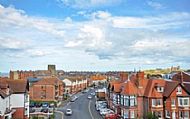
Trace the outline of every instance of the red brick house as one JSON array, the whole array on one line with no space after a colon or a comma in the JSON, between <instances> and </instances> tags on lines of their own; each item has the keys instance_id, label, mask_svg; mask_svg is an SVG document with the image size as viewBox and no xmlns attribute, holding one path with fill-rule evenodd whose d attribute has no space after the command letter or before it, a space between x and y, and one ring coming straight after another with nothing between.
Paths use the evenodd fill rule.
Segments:
<instances>
[{"instance_id":1,"label":"red brick house","mask_svg":"<svg viewBox=\"0 0 190 119\"><path fill-rule=\"evenodd\" d=\"M44 78L34 83L30 86L30 96L31 100L38 101L55 101L62 100L64 91L64 83L59 79L55 77L50 77L48 78Z\"/></svg>"},{"instance_id":2,"label":"red brick house","mask_svg":"<svg viewBox=\"0 0 190 119\"><path fill-rule=\"evenodd\" d=\"M163 79L146 79L143 72L138 72L136 73L132 73L128 78L128 80L122 81L121 80L111 81L108 86L108 103L113 110L118 114L122 116L120 117L125 119L134 118L142 118L146 119L148 113L152 113L156 115L159 119L167 118L178 119L189 119L190 112L189 97L189 92L185 86L184 83L182 83L175 81L167 81Z\"/></svg>"},{"instance_id":3,"label":"red brick house","mask_svg":"<svg viewBox=\"0 0 190 119\"><path fill-rule=\"evenodd\" d=\"M190 95L188 91L186 89L181 83L172 81L172 82L167 81L165 86L164 97L164 114L165 118L180 119L189 119L190 117L190 105L189 101L190 99Z\"/></svg>"}]
</instances>

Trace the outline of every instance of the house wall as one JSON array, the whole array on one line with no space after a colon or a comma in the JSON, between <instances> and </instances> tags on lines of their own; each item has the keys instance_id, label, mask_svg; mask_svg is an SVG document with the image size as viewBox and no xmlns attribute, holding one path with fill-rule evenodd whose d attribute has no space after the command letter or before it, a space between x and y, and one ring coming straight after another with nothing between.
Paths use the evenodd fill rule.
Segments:
<instances>
[{"instance_id":1,"label":"house wall","mask_svg":"<svg viewBox=\"0 0 190 119\"><path fill-rule=\"evenodd\" d=\"M12 94L10 97L11 101L10 99L11 103L11 107L14 108L24 107L24 101L25 97L23 92L22 94Z\"/></svg>"},{"instance_id":2,"label":"house wall","mask_svg":"<svg viewBox=\"0 0 190 119\"><path fill-rule=\"evenodd\" d=\"M4 100L0 95L0 110L3 115L4 115L4 114L6 110L6 108L9 108L9 97L4 98Z\"/></svg>"},{"instance_id":3,"label":"house wall","mask_svg":"<svg viewBox=\"0 0 190 119\"><path fill-rule=\"evenodd\" d=\"M25 111L24 113L25 109L21 107L22 108L15 108L16 111L17 112L13 113L12 117L13 115L13 119L25 119L26 115L25 117ZM14 108L13 107L13 109L14 109Z\"/></svg>"},{"instance_id":4,"label":"house wall","mask_svg":"<svg viewBox=\"0 0 190 119\"><path fill-rule=\"evenodd\" d=\"M33 93L33 97L32 100L41 101L55 101L55 86L51 85L35 85L33 87L33 92L34 92L36 93ZM43 86L43 88L41 87Z\"/></svg>"}]
</instances>

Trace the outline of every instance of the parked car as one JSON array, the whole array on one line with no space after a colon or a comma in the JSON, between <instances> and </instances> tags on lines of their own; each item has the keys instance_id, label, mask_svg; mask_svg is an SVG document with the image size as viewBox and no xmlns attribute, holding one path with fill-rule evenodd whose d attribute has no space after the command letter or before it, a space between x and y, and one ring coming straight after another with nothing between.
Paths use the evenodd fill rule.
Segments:
<instances>
[{"instance_id":1,"label":"parked car","mask_svg":"<svg viewBox=\"0 0 190 119\"><path fill-rule=\"evenodd\" d=\"M35 109L29 108L29 113L34 113L35 111Z\"/></svg>"},{"instance_id":2,"label":"parked car","mask_svg":"<svg viewBox=\"0 0 190 119\"><path fill-rule=\"evenodd\" d=\"M39 108L40 107L42 106L42 103L35 103L35 107Z\"/></svg>"},{"instance_id":3,"label":"parked car","mask_svg":"<svg viewBox=\"0 0 190 119\"><path fill-rule=\"evenodd\" d=\"M97 101L95 105L97 111L99 111L101 109L107 108L107 104L106 101Z\"/></svg>"},{"instance_id":4,"label":"parked car","mask_svg":"<svg viewBox=\"0 0 190 119\"><path fill-rule=\"evenodd\" d=\"M89 99L92 99L92 96L90 95L89 94L87 98Z\"/></svg>"},{"instance_id":5,"label":"parked car","mask_svg":"<svg viewBox=\"0 0 190 119\"><path fill-rule=\"evenodd\" d=\"M105 117L105 119L119 119L118 115L116 114L106 114Z\"/></svg>"},{"instance_id":6,"label":"parked car","mask_svg":"<svg viewBox=\"0 0 190 119\"><path fill-rule=\"evenodd\" d=\"M92 92L91 95L94 96L95 96L95 92Z\"/></svg>"},{"instance_id":7,"label":"parked car","mask_svg":"<svg viewBox=\"0 0 190 119\"><path fill-rule=\"evenodd\" d=\"M72 110L71 109L67 109L65 113L67 114L65 115L72 115Z\"/></svg>"},{"instance_id":8,"label":"parked car","mask_svg":"<svg viewBox=\"0 0 190 119\"><path fill-rule=\"evenodd\" d=\"M35 107L35 103L30 103L29 106L30 108Z\"/></svg>"},{"instance_id":9,"label":"parked car","mask_svg":"<svg viewBox=\"0 0 190 119\"><path fill-rule=\"evenodd\" d=\"M79 98L76 96L72 96L70 100L72 102L73 102L77 99Z\"/></svg>"},{"instance_id":10,"label":"parked car","mask_svg":"<svg viewBox=\"0 0 190 119\"><path fill-rule=\"evenodd\" d=\"M42 110L41 108L41 112L48 113L48 108L45 109L44 107Z\"/></svg>"},{"instance_id":11,"label":"parked car","mask_svg":"<svg viewBox=\"0 0 190 119\"><path fill-rule=\"evenodd\" d=\"M104 116L107 114L115 113L114 112L114 111L110 109L106 108L102 109L101 108L100 113L103 117Z\"/></svg>"},{"instance_id":12,"label":"parked car","mask_svg":"<svg viewBox=\"0 0 190 119\"><path fill-rule=\"evenodd\" d=\"M48 106L51 108L54 108L55 107L54 103L52 103Z\"/></svg>"},{"instance_id":13,"label":"parked car","mask_svg":"<svg viewBox=\"0 0 190 119\"><path fill-rule=\"evenodd\" d=\"M48 108L49 107L49 103L45 102L43 103L42 104L43 109L44 108Z\"/></svg>"}]
</instances>

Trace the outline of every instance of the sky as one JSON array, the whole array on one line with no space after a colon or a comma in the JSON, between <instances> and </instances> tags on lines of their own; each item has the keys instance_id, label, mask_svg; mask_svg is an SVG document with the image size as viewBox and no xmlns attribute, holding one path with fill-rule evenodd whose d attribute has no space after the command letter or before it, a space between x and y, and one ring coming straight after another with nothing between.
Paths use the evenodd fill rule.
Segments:
<instances>
[{"instance_id":1,"label":"sky","mask_svg":"<svg viewBox=\"0 0 190 119\"><path fill-rule=\"evenodd\" d=\"M11 70L30 70L47 69L47 64L55 64L58 69L69 71L116 71L146 69L165 68L178 65L185 69L190 69L190 1L188 0L0 0L0 72L8 72Z\"/></svg>"}]
</instances>

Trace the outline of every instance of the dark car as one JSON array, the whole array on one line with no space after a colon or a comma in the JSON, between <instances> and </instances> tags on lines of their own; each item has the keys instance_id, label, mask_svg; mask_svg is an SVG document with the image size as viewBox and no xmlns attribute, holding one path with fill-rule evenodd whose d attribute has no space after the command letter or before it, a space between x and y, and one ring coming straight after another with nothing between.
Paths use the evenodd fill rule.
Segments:
<instances>
[{"instance_id":1,"label":"dark car","mask_svg":"<svg viewBox=\"0 0 190 119\"><path fill-rule=\"evenodd\" d=\"M29 111L29 113L34 113L35 111L35 109L30 108Z\"/></svg>"},{"instance_id":2,"label":"dark car","mask_svg":"<svg viewBox=\"0 0 190 119\"><path fill-rule=\"evenodd\" d=\"M47 108L45 109L41 109L41 112L48 113L48 109Z\"/></svg>"},{"instance_id":3,"label":"dark car","mask_svg":"<svg viewBox=\"0 0 190 119\"><path fill-rule=\"evenodd\" d=\"M30 103L29 106L30 108L35 107L35 103Z\"/></svg>"},{"instance_id":4,"label":"dark car","mask_svg":"<svg viewBox=\"0 0 190 119\"><path fill-rule=\"evenodd\" d=\"M36 102L35 107L41 107L42 105L42 103L37 103Z\"/></svg>"}]
</instances>

